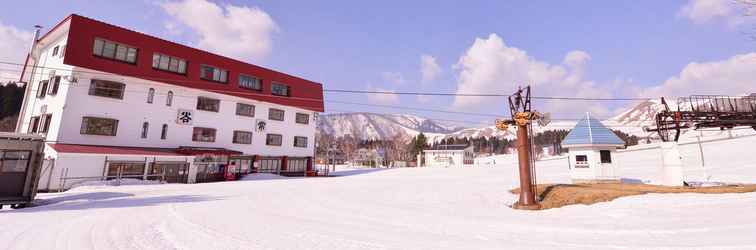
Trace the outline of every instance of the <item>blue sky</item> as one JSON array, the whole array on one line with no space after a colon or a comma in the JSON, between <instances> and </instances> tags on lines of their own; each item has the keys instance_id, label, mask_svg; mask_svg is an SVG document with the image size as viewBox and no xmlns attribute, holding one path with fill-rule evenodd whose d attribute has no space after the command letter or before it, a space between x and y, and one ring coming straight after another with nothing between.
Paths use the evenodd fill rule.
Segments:
<instances>
[{"instance_id":1,"label":"blue sky","mask_svg":"<svg viewBox=\"0 0 756 250\"><path fill-rule=\"evenodd\" d=\"M510 93L523 82L533 82L535 95L610 97L705 94L742 94L753 90L756 67L745 68L744 64L754 66L756 42L741 33L751 29L751 20L740 17L740 9L729 0L655 1L312 1L226 1L186 0L146 1L28 1L6 2L0 25L28 32L35 23L49 28L70 13L76 13L250 62L324 83L324 88L365 90ZM421 99L411 96L380 96L326 94L327 100L494 113L503 113L503 102L499 99L456 100L450 97ZM588 111L608 116L633 103L545 104L541 108L569 116ZM327 103L327 110L391 113L411 113L437 118L465 120L482 120L476 117ZM232 23L237 18L257 25L232 28L217 32L207 25L220 18ZM267 48L249 48L242 45L229 49L217 44L219 39L226 41L269 41ZM433 58L437 67L429 79L422 81L422 55ZM203 14L204 9L193 6L214 6L219 10L216 16ZM232 8L253 10L232 15ZM246 33L246 38L235 38Z\"/></svg>"}]
</instances>

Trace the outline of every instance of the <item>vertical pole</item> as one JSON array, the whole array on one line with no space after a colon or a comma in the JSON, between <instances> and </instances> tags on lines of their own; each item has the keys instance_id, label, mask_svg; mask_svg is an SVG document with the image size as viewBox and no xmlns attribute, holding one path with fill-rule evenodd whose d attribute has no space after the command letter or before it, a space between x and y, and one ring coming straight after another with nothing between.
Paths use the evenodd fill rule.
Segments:
<instances>
[{"instance_id":1,"label":"vertical pole","mask_svg":"<svg viewBox=\"0 0 756 250\"><path fill-rule=\"evenodd\" d=\"M535 195L532 183L532 178L530 163L530 142L528 134L528 128L527 123L517 122L518 129L517 132L517 141L519 165L520 185L520 193L519 200L514 207L518 209L537 209L538 205L535 199Z\"/></svg>"},{"instance_id":2,"label":"vertical pole","mask_svg":"<svg viewBox=\"0 0 756 250\"><path fill-rule=\"evenodd\" d=\"M708 179L705 166L705 161L704 154L703 150L700 136L697 136L698 147L699 149L701 159L701 163L703 171L703 177L707 179L708 182Z\"/></svg>"}]
</instances>

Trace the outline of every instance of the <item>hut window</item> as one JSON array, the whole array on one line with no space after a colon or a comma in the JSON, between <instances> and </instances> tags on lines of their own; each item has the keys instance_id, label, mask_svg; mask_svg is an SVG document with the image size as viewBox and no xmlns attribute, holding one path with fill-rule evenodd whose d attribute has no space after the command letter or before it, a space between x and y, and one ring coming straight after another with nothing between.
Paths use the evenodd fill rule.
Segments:
<instances>
[{"instance_id":1,"label":"hut window","mask_svg":"<svg viewBox=\"0 0 756 250\"><path fill-rule=\"evenodd\" d=\"M602 150L600 151L601 163L610 163L612 162L611 157L611 152L608 150Z\"/></svg>"}]
</instances>

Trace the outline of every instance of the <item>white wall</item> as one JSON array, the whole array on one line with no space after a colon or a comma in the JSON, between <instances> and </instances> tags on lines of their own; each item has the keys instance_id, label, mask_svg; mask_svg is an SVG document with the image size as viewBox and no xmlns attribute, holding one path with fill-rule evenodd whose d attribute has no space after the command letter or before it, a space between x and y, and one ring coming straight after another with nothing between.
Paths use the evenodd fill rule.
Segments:
<instances>
[{"instance_id":1,"label":"white wall","mask_svg":"<svg viewBox=\"0 0 756 250\"><path fill-rule=\"evenodd\" d=\"M40 80L48 80L49 69L39 68L31 82L32 90L28 94L19 131L27 132L31 116L39 116L41 105L47 105L47 113L52 113L52 121L46 140L60 143L173 148L181 146L218 147L241 151L247 154L302 157L313 156L314 136L316 124L313 118L316 112L298 108L258 101L189 88L171 85L129 77L118 76L83 68L76 68L63 64L63 59L59 56L52 57L52 48L66 44L67 32L58 32L55 37L45 37L46 44L39 44L36 50L39 54L39 67L59 68L55 75L70 76L73 70L78 82L72 83L62 79L58 94L40 99L35 96ZM117 136L80 135L82 116L94 116L110 118L119 120ZM88 91L91 78L118 81L126 84L126 91L122 100L88 95ZM194 126L216 128L216 141L211 143L191 141ZM197 96L221 99L221 105L219 113L196 110ZM194 110L195 120L193 125L179 125L175 122L178 109ZM252 144L232 144L233 130L249 131L253 133ZM237 102L255 105L255 118L239 116L235 114ZM285 110L285 121L267 120L269 107ZM267 133L281 134L283 137L282 146L269 146L265 144ZM294 136L303 136L308 138L307 148L293 147ZM303 125L295 122L296 112L308 114L310 118L309 124ZM265 132L255 132L255 122L259 119L266 120L267 128ZM140 137L143 122L150 122L149 134L147 140ZM146 103L148 88L156 88L156 93L153 104ZM173 105L169 107L165 106L167 91L174 91ZM167 140L160 140L162 124L169 124Z\"/></svg>"},{"instance_id":2,"label":"white wall","mask_svg":"<svg viewBox=\"0 0 756 250\"><path fill-rule=\"evenodd\" d=\"M95 75L77 72L78 83L64 86L57 98L68 97L64 106L59 104L55 106L59 111L65 107L63 120L60 115L54 114L53 118L57 121L50 129L51 138L61 143L150 147L166 147L173 148L181 146L220 147L241 151L247 154L301 156L312 156L313 150L315 126L313 119L315 112L302 109L251 100L225 95L126 77L115 77L107 75L96 75L97 79L112 80L126 83L126 91L122 100L88 95L89 83ZM81 121L84 116L106 117L119 120L117 136L80 135ZM192 141L193 126L216 128L216 141L212 143ZM196 110L197 96L202 96L221 99L220 112L212 112ZM195 118L193 125L178 125L175 120L179 109L193 110ZM233 130L249 131L254 133L252 144L233 144ZM237 102L255 105L255 118L235 114ZM283 142L281 146L265 146L266 133L283 134ZM285 110L285 121L276 121L268 120L268 111L270 107ZM307 148L293 147L293 136L304 136L309 138ZM296 112L308 114L311 120L307 125L295 123ZM255 132L254 122L258 119L266 120L268 125L265 132ZM140 136L143 122L150 122L148 138L143 140ZM153 104L146 103L148 88L156 88L156 94ZM160 140L162 124L168 124L168 135L166 140ZM174 92L173 103L171 107L166 106L166 97L169 90Z\"/></svg>"},{"instance_id":3,"label":"white wall","mask_svg":"<svg viewBox=\"0 0 756 250\"><path fill-rule=\"evenodd\" d=\"M99 177L104 176L105 164L106 161L142 161L146 162L145 171L149 171L149 163L156 161L186 161L190 163L189 176L189 183L193 183L196 176L196 166L192 164L195 157L187 156L161 156L125 155L110 155L88 154L56 153L48 147L45 154L47 159L43 168L39 182L38 189L43 190L57 191L59 188L68 189L82 182L89 181L99 181ZM63 176L70 177L96 177L87 179L75 179L65 180L65 187L61 186ZM67 174L63 174L67 169Z\"/></svg>"},{"instance_id":4,"label":"white wall","mask_svg":"<svg viewBox=\"0 0 756 250\"><path fill-rule=\"evenodd\" d=\"M64 109L67 98L69 82L64 79L61 80L57 95L47 95L43 98L36 98L37 91L40 87L40 81L45 80L49 80L49 75L51 71L55 71L55 75L64 76L71 75L71 71L73 67L63 64L63 59L60 55L52 56L53 48L58 46L60 51L67 43L67 35L58 35L58 37L48 37L49 42L45 44L40 44L38 49L39 53L39 62L33 76L28 84L31 88L29 95L24 97L25 101L24 114L20 116L21 122L17 132L25 133L29 130L30 121L32 116L41 116L41 107L46 106L46 114L52 114L52 122L46 137L47 141L56 141L60 132L58 126L54 125L60 123L63 116ZM32 64L27 67L26 74L31 74Z\"/></svg>"},{"instance_id":5,"label":"white wall","mask_svg":"<svg viewBox=\"0 0 756 250\"><path fill-rule=\"evenodd\" d=\"M472 153L470 148L465 150L424 150L425 160L425 166L434 167L461 167L465 165L470 165L474 163L466 164L465 163L466 158L464 152ZM474 161L473 157L467 157L468 161L472 162ZM453 162L451 164L444 158L451 158Z\"/></svg>"},{"instance_id":6,"label":"white wall","mask_svg":"<svg viewBox=\"0 0 756 250\"><path fill-rule=\"evenodd\" d=\"M726 138L702 141L703 157L706 163L704 168L698 144L694 142L680 143L679 147L684 167L685 181L702 181L708 179L712 181L725 180L749 183L756 182L753 177L741 174L744 170L756 168L756 161L753 156L756 143L756 136L751 135L732 139ZM615 155L614 161L618 166L619 173L622 178L656 182L661 176L661 153L658 143L650 144L619 151Z\"/></svg>"},{"instance_id":7,"label":"white wall","mask_svg":"<svg viewBox=\"0 0 756 250\"><path fill-rule=\"evenodd\" d=\"M612 179L618 175L616 160L617 154L616 149L612 147L569 147L569 154L570 174L572 179L583 180L608 179ZM588 167L578 168L576 162L576 155L587 155ZM608 164L606 163L602 164L600 152L602 150L609 150L611 153L612 163Z\"/></svg>"}]
</instances>

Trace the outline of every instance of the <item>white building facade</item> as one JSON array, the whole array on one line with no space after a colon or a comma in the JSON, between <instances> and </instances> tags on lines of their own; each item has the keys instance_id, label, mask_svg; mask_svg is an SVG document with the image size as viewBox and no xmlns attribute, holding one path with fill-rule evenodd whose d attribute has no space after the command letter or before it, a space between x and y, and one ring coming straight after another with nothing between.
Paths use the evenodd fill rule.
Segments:
<instances>
[{"instance_id":1,"label":"white building facade","mask_svg":"<svg viewBox=\"0 0 756 250\"><path fill-rule=\"evenodd\" d=\"M568 160L571 178L574 183L595 182L614 182L620 180L619 172L612 156L618 149L625 148L625 142L599 121L587 114L585 118L579 121L562 142L562 147L569 149L569 156Z\"/></svg>"},{"instance_id":2,"label":"white building facade","mask_svg":"<svg viewBox=\"0 0 756 250\"><path fill-rule=\"evenodd\" d=\"M185 163L180 172L187 176L182 182L197 182L198 173L210 174L214 180L231 170L245 173L260 170L275 172L311 172L317 116L323 109L321 84L191 48L76 15L71 15L34 43L21 80L28 84L17 131L46 135L48 161L43 173L40 189L59 187L63 177L108 177L113 175L111 165L126 164L119 172L151 174L155 162Z\"/></svg>"},{"instance_id":3,"label":"white building facade","mask_svg":"<svg viewBox=\"0 0 756 250\"><path fill-rule=\"evenodd\" d=\"M471 166L474 162L474 153L472 145L439 145L431 149L421 151L423 152L418 157L418 166L429 167L456 167Z\"/></svg>"}]
</instances>

